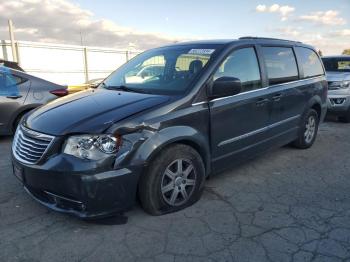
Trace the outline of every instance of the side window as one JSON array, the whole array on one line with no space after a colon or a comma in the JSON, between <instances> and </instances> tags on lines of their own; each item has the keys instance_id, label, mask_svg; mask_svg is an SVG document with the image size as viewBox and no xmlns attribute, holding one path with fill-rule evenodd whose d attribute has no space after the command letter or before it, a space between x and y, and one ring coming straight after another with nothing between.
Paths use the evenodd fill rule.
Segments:
<instances>
[{"instance_id":1,"label":"side window","mask_svg":"<svg viewBox=\"0 0 350 262\"><path fill-rule=\"evenodd\" d=\"M214 75L214 81L221 77L234 77L240 79L242 86L242 92L250 91L256 89L261 88L261 79L259 66L256 54L254 48L243 48L235 51L226 58L217 71Z\"/></svg>"},{"instance_id":2,"label":"side window","mask_svg":"<svg viewBox=\"0 0 350 262\"><path fill-rule=\"evenodd\" d=\"M265 62L267 70L267 73L269 81L269 85L273 85L280 84L296 80L298 79L298 72L297 65L293 50L292 48L280 47L262 47Z\"/></svg>"},{"instance_id":3,"label":"side window","mask_svg":"<svg viewBox=\"0 0 350 262\"><path fill-rule=\"evenodd\" d=\"M296 47L296 51L298 59L303 70L304 76L304 78L312 77L322 75L324 74L324 71L322 65L318 56L313 50L306 48L300 47Z\"/></svg>"},{"instance_id":4,"label":"side window","mask_svg":"<svg viewBox=\"0 0 350 262\"><path fill-rule=\"evenodd\" d=\"M20 77L13 75L6 75L6 85L9 86L18 85L25 82L26 80Z\"/></svg>"},{"instance_id":5,"label":"side window","mask_svg":"<svg viewBox=\"0 0 350 262\"><path fill-rule=\"evenodd\" d=\"M1 71L0 76L0 96L16 95L19 91L18 89L18 85L26 81L26 80L21 78L14 75L3 73Z\"/></svg>"}]
</instances>

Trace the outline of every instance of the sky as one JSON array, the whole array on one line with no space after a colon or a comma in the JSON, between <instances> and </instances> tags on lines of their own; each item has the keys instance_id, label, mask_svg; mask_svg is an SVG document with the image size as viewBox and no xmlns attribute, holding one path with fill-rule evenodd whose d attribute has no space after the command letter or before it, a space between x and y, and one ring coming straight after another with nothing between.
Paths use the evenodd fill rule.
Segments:
<instances>
[{"instance_id":1,"label":"sky","mask_svg":"<svg viewBox=\"0 0 350 262\"><path fill-rule=\"evenodd\" d=\"M346 48L350 48L350 0L296 0L292 1L276 0L245 1L223 0L180 0L172 1L150 0L146 1L138 0L127 1L115 0L0 0L0 39L8 39L7 24L6 19L11 18L15 26L15 38L21 40L73 44L81 44L89 46L101 46L115 48L124 48L142 50L174 42L181 41L203 39L237 38L241 36L261 36L282 38L301 41L315 46L325 54L339 54Z\"/></svg>"}]
</instances>

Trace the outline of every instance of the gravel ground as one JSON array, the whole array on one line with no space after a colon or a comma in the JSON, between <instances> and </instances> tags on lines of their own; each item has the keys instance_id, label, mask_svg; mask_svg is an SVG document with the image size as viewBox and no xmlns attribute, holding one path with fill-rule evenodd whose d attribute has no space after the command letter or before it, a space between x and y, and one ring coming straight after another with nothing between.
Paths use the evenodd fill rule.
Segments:
<instances>
[{"instance_id":1,"label":"gravel ground","mask_svg":"<svg viewBox=\"0 0 350 262\"><path fill-rule=\"evenodd\" d=\"M50 211L33 201L25 192L17 180L13 177L10 162L10 152L11 138L0 137L0 261L161 261L340 261L350 261L350 124L328 122L322 125L314 147L308 150L299 150L287 147L274 150L208 180L202 199L192 207L180 212L159 217L153 217L146 214L137 206L131 211L126 213L129 222L117 225L118 220L88 223L69 216ZM102 224L112 222L112 225Z\"/></svg>"}]
</instances>

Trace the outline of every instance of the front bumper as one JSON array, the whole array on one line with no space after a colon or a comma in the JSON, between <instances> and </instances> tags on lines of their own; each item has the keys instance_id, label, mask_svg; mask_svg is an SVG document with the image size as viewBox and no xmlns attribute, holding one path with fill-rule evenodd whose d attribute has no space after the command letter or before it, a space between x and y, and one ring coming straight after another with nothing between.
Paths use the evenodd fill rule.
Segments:
<instances>
[{"instance_id":1,"label":"front bumper","mask_svg":"<svg viewBox=\"0 0 350 262\"><path fill-rule=\"evenodd\" d=\"M333 114L340 115L345 114L349 111L350 105L350 93L348 89L340 89L338 90L329 90L327 101L328 113Z\"/></svg>"},{"instance_id":2,"label":"front bumper","mask_svg":"<svg viewBox=\"0 0 350 262\"><path fill-rule=\"evenodd\" d=\"M126 167L118 169L113 169L112 165L107 165L108 163L101 165L96 165L96 163L84 161L65 154L60 154L48 159L43 165L27 165L20 162L12 155L14 169L20 170L21 180L26 191L36 200L47 207L54 210L75 215L81 218L95 218L107 216L111 214L128 210L133 206L136 196L137 185L139 176L142 170L142 166Z\"/></svg>"}]
</instances>

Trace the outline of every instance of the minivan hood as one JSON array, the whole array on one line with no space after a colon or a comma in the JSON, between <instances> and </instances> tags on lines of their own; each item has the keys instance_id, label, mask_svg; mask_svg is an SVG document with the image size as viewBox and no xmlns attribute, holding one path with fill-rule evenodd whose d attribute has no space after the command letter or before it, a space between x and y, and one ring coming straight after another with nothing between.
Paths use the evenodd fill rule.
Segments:
<instances>
[{"instance_id":1,"label":"minivan hood","mask_svg":"<svg viewBox=\"0 0 350 262\"><path fill-rule=\"evenodd\" d=\"M57 136L72 133L99 133L103 131L114 123L135 114L161 104L169 100L168 96L146 94L127 92L112 90L97 89L84 91L55 100L37 109L24 120L24 125L29 128L36 131Z\"/></svg>"},{"instance_id":2,"label":"minivan hood","mask_svg":"<svg viewBox=\"0 0 350 262\"><path fill-rule=\"evenodd\" d=\"M327 81L330 82L334 82L339 81L350 80L350 73L344 72L328 72L326 73Z\"/></svg>"}]
</instances>

